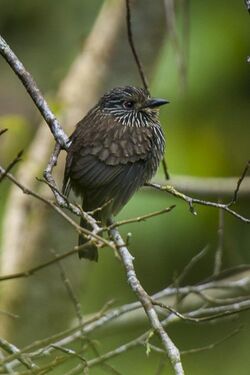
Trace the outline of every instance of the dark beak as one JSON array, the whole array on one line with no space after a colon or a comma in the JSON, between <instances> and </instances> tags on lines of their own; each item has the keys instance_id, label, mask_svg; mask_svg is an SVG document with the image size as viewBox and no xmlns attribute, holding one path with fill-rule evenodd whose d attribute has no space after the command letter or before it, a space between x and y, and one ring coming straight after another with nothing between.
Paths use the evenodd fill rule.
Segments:
<instances>
[{"instance_id":1,"label":"dark beak","mask_svg":"<svg viewBox=\"0 0 250 375\"><path fill-rule=\"evenodd\" d=\"M152 108L156 108L169 103L169 101L164 99L156 98L152 98L148 100L145 106L146 107Z\"/></svg>"}]
</instances>

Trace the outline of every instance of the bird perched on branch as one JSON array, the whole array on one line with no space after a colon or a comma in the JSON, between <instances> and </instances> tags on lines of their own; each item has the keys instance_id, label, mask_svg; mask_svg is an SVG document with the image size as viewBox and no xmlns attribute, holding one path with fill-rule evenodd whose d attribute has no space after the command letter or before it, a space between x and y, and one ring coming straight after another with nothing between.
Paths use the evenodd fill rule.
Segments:
<instances>
[{"instance_id":1,"label":"bird perched on branch","mask_svg":"<svg viewBox=\"0 0 250 375\"><path fill-rule=\"evenodd\" d=\"M137 189L149 181L156 172L164 152L165 140L159 120L159 107L169 102L167 100L151 98L146 90L129 86L115 88L105 94L98 102L76 126L76 128L70 138L71 143L69 147L66 162L63 187L63 194L68 195L71 188L78 195L82 196L82 207L84 211L93 211L100 207L104 208L95 212L94 217L104 225L111 216L117 214L128 201ZM79 250L79 256L91 260L98 261L97 247L91 243ZM81 219L81 226L91 230L90 224ZM79 240L79 246L88 241L81 234Z\"/></svg>"}]
</instances>

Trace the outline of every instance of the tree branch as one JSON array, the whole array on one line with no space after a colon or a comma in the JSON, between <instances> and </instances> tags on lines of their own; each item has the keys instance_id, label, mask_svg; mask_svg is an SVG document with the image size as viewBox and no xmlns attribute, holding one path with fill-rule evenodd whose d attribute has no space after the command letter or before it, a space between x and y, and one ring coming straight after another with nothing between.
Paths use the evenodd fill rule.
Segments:
<instances>
[{"instance_id":1,"label":"tree branch","mask_svg":"<svg viewBox=\"0 0 250 375\"><path fill-rule=\"evenodd\" d=\"M0 170L0 184L5 177L6 177L6 173L7 175L9 171L10 172L13 167L21 160L21 157L23 153L23 151L20 151L12 162L9 164L3 174Z\"/></svg>"},{"instance_id":2,"label":"tree branch","mask_svg":"<svg viewBox=\"0 0 250 375\"><path fill-rule=\"evenodd\" d=\"M11 68L16 74L19 78L22 83L44 119L48 125L56 141L60 144L62 148L67 149L68 145L68 138L55 116L51 111L46 101L38 88L36 83L30 73L27 71L22 63L14 53L9 46L2 36L0 36L0 53L7 62Z\"/></svg>"},{"instance_id":3,"label":"tree branch","mask_svg":"<svg viewBox=\"0 0 250 375\"><path fill-rule=\"evenodd\" d=\"M136 275L133 263L133 258L126 246L117 229L113 227L110 231L112 237L117 247L117 250L121 258L124 267L126 272L128 283L142 305L147 315L151 325L160 338L162 342L163 346L174 369L176 375L184 374L179 351L165 331L152 304L151 299L141 285Z\"/></svg>"},{"instance_id":4,"label":"tree branch","mask_svg":"<svg viewBox=\"0 0 250 375\"><path fill-rule=\"evenodd\" d=\"M165 289L152 296L154 300L161 298L167 298L164 303L174 305L174 301L169 298L172 296L178 297L179 295L186 298L179 307L182 311L186 311L185 316L200 322L199 317L205 317L207 320L225 316L237 313L250 307L250 301L245 299L241 301L225 298L229 293L237 295L239 291L244 292L246 296L249 296L249 289L250 283L249 268L245 267L245 272L242 267L237 271L224 272L217 276L218 280L207 281L198 285L173 288L171 287ZM132 322L138 325L141 319L145 319L145 314L142 313L141 309L135 312L141 306L140 302L135 302L130 304L118 307L106 312L107 306L88 320L83 322L81 327L77 326L43 340L35 342L27 347L23 348L19 354L25 353L32 358L39 357L43 353L49 354L54 350L52 345L61 346L68 345L76 340L81 336L83 331L87 334L112 322L120 325L126 323L126 325ZM214 296L216 295L220 297L220 306L204 307L204 302L202 299L202 295L213 297L212 300L205 301L209 304L214 304ZM161 322L165 326L173 323L182 318L173 313ZM13 360L18 357L15 353L2 360L2 365L8 363L14 366ZM141 345L148 339L149 330L139 339ZM125 344L120 347L120 354L129 349L130 345ZM29 352L40 347L41 348L34 352ZM119 351L115 349L115 353L119 354ZM134 347L132 339L131 348ZM131 318L131 313L133 316L133 321ZM197 294L197 302L195 297ZM121 318L125 315L124 319Z\"/></svg>"},{"instance_id":5,"label":"tree branch","mask_svg":"<svg viewBox=\"0 0 250 375\"><path fill-rule=\"evenodd\" d=\"M0 347L10 354L16 354L17 359L27 368L30 369L36 369L37 367L31 360L30 358L26 358L23 354L21 354L19 349L14 345L10 343L6 340L2 338L0 338Z\"/></svg>"},{"instance_id":6,"label":"tree branch","mask_svg":"<svg viewBox=\"0 0 250 375\"><path fill-rule=\"evenodd\" d=\"M144 72L143 66L139 58L139 56L136 50L133 38L132 28L131 19L130 0L125 0L126 2L126 14L127 30L128 40L134 59L137 66L142 83L145 90L147 91L148 95L150 95L150 93L148 81L146 76ZM169 176L167 164L164 155L163 157L162 164L164 173L166 180L169 180L170 176Z\"/></svg>"},{"instance_id":7,"label":"tree branch","mask_svg":"<svg viewBox=\"0 0 250 375\"><path fill-rule=\"evenodd\" d=\"M147 92L149 96L150 94L149 87L147 79L141 62L138 55L134 44L132 31L131 20L130 1L131 0L125 0L126 2L126 8L127 14L126 12L127 31L128 39L131 50L137 66L143 85L144 88Z\"/></svg>"},{"instance_id":8,"label":"tree branch","mask_svg":"<svg viewBox=\"0 0 250 375\"><path fill-rule=\"evenodd\" d=\"M218 203L210 201L193 198L180 192L170 185L162 185L154 183L146 183L145 186L148 186L160 191L162 191L170 194L185 201L189 206L189 208L192 214L197 215L197 212L195 211L194 204L213 207L214 208L221 209L227 212L233 216L248 224L250 223L250 219L246 218L230 208L230 206L234 203L231 201L226 204L222 203Z\"/></svg>"},{"instance_id":9,"label":"tree branch","mask_svg":"<svg viewBox=\"0 0 250 375\"><path fill-rule=\"evenodd\" d=\"M178 190L183 192L188 195L193 194L198 195L204 197L213 197L218 199L224 197L232 199L232 194L238 181L238 177L202 177L182 175L178 175L174 176L172 174L170 179L169 184L173 186ZM242 182L240 189L240 194L241 198L250 198L250 176L246 176ZM165 180L157 179L152 181L160 185L166 184Z\"/></svg>"}]
</instances>

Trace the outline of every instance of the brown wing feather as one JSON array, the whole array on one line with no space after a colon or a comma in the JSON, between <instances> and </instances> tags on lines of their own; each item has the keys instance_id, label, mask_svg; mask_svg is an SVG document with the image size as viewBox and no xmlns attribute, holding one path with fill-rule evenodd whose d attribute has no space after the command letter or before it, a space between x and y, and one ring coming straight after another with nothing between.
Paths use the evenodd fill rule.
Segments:
<instances>
[{"instance_id":1,"label":"brown wing feather","mask_svg":"<svg viewBox=\"0 0 250 375\"><path fill-rule=\"evenodd\" d=\"M63 189L64 193L68 194L71 187L71 182L73 187L78 193L85 188L93 188L109 184L115 177L121 173L124 164L146 161L150 155L152 147L153 134L151 128L140 128L124 126L114 120L110 115L106 116L101 114L95 107L84 119L80 121L71 137L71 145L69 149L66 161ZM96 163L100 161L104 163Z\"/></svg>"}]
</instances>

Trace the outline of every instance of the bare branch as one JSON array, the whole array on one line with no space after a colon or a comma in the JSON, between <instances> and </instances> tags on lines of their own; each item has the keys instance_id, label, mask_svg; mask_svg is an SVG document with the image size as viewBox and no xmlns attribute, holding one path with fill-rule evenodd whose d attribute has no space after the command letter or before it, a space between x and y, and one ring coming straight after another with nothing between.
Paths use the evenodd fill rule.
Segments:
<instances>
[{"instance_id":1,"label":"bare branch","mask_svg":"<svg viewBox=\"0 0 250 375\"><path fill-rule=\"evenodd\" d=\"M244 179L245 178L249 168L250 168L250 160L249 160L246 165L242 173L242 174L239 179L238 179L236 188L234 192L233 198L232 198L231 202L228 203L228 207L229 207L237 202L239 190L242 183Z\"/></svg>"},{"instance_id":2,"label":"bare branch","mask_svg":"<svg viewBox=\"0 0 250 375\"><path fill-rule=\"evenodd\" d=\"M27 368L30 369L34 369L38 368L38 366L32 362L30 358L26 357L20 353L20 350L14 345L10 343L6 340L2 338L0 338L0 347L6 351L7 353L11 354L13 353L17 355L17 359Z\"/></svg>"},{"instance_id":3,"label":"bare branch","mask_svg":"<svg viewBox=\"0 0 250 375\"><path fill-rule=\"evenodd\" d=\"M180 274L174 281L174 284L178 286L180 285L183 280L194 266L196 264L206 255L209 249L209 246L205 246L202 250L193 256Z\"/></svg>"},{"instance_id":4,"label":"bare branch","mask_svg":"<svg viewBox=\"0 0 250 375\"><path fill-rule=\"evenodd\" d=\"M127 31L129 44L131 48L137 67L143 84L143 86L150 96L149 86L145 75L143 67L138 55L134 44L132 31L131 20L130 1L131 0L126 0L126 7L127 13L126 17L127 25Z\"/></svg>"},{"instance_id":5,"label":"bare branch","mask_svg":"<svg viewBox=\"0 0 250 375\"><path fill-rule=\"evenodd\" d=\"M237 278L232 281L226 278L213 281L203 283L196 286L189 286L177 288L167 288L151 297L155 299L177 295L187 296L189 301L187 305L183 305L182 307L185 311L189 310L189 312L184 315L193 318L198 318L202 316L207 317L212 315L218 317L223 317L223 315L217 316L218 313L222 314L226 311L226 314L240 312L242 308L243 310L249 308L249 301L245 300L244 301L232 300L230 304L228 303L228 299L221 299L221 304L218 311L217 307L202 309L194 301L194 294L206 293L206 296L214 296L215 291L219 297L222 290L225 296L233 291L237 294L239 290L245 291L246 294L249 295L249 276L245 277L240 273ZM22 350L25 353L38 347L44 347L37 352L29 354L32 358L38 356L43 352L50 353L53 348L50 347L51 343L60 346L64 346L74 341L82 335L80 327L76 327L53 336L47 339L35 342ZM91 318L92 320L83 324L85 335L113 320L117 320L121 316L126 314L126 325L130 320L128 314L141 306L139 301L131 304L125 305L111 310L104 314L97 315ZM166 326L181 318L173 314L161 322ZM3 360L3 363L8 363L15 358L16 358L14 354ZM143 341L144 343L148 335L148 331L143 337ZM127 344L123 344L121 348L126 347ZM223 305L224 300L227 303ZM141 313L141 317L145 314ZM45 345L49 345L47 349Z\"/></svg>"},{"instance_id":6,"label":"bare branch","mask_svg":"<svg viewBox=\"0 0 250 375\"><path fill-rule=\"evenodd\" d=\"M81 306L80 302L75 293L71 283L61 262L56 258L58 258L58 254L55 251L51 250L52 254L56 257L54 258L57 259L57 265L59 269L61 278L64 284L69 297L72 302L79 325L81 327L83 323L83 319L81 311Z\"/></svg>"},{"instance_id":7,"label":"bare branch","mask_svg":"<svg viewBox=\"0 0 250 375\"><path fill-rule=\"evenodd\" d=\"M32 268L28 270L20 272L9 274L11 275L6 275L0 276L0 282L3 281L20 278L28 277L45 268L56 263L60 260L65 259L65 258L77 253L79 251L79 247L75 247L75 248L69 251L57 256L57 257L50 260L46 262Z\"/></svg>"},{"instance_id":8,"label":"bare branch","mask_svg":"<svg viewBox=\"0 0 250 375\"><path fill-rule=\"evenodd\" d=\"M166 161L165 156L163 156L162 163L164 175L166 180L169 180L170 178L170 176L168 170L167 162Z\"/></svg>"},{"instance_id":9,"label":"bare branch","mask_svg":"<svg viewBox=\"0 0 250 375\"><path fill-rule=\"evenodd\" d=\"M218 199L224 197L231 199L232 197L232 193L235 189L238 179L238 177L202 177L182 175L172 175L169 183L177 189L189 195L198 194L203 197L213 197ZM240 192L241 198L250 198L250 176L246 176L243 181L240 188ZM162 179L157 179L152 181L160 185L164 185L166 182Z\"/></svg>"},{"instance_id":10,"label":"bare branch","mask_svg":"<svg viewBox=\"0 0 250 375\"><path fill-rule=\"evenodd\" d=\"M2 181L5 177L7 173L11 171L11 170L21 159L21 157L23 153L23 151L20 151L15 158L7 167L8 168L6 168L4 173L1 173L1 170L0 172L0 184Z\"/></svg>"},{"instance_id":11,"label":"bare branch","mask_svg":"<svg viewBox=\"0 0 250 375\"><path fill-rule=\"evenodd\" d=\"M9 46L2 36L0 36L0 52L3 57L7 62L11 68L17 75L32 99L39 110L42 116L48 125L56 141L60 144L62 148L67 149L68 145L68 139L57 119L51 111L46 101L37 86L33 78L28 71L27 71L22 63L14 53Z\"/></svg>"},{"instance_id":12,"label":"bare branch","mask_svg":"<svg viewBox=\"0 0 250 375\"><path fill-rule=\"evenodd\" d=\"M208 206L223 210L234 216L242 221L246 223L250 223L250 219L246 218L238 213L231 209L229 205L232 204L225 204L208 201L195 198L193 198L180 192L170 185L162 185L154 183L148 183L144 186L149 186L155 189L166 192L188 203L189 207L190 210L192 214L197 215L197 212L195 211L194 204L200 204L198 205Z\"/></svg>"},{"instance_id":13,"label":"bare branch","mask_svg":"<svg viewBox=\"0 0 250 375\"><path fill-rule=\"evenodd\" d=\"M181 350L181 355L185 355L194 354L205 351L214 349L217 346L221 344L232 337L239 333L241 328L237 328L227 335L221 339L215 342L208 345L197 348L185 350ZM154 345L150 344L149 344L151 349L159 353L165 354L164 353L164 351L160 348Z\"/></svg>"},{"instance_id":14,"label":"bare branch","mask_svg":"<svg viewBox=\"0 0 250 375\"><path fill-rule=\"evenodd\" d=\"M148 342L149 331L148 331L136 338L118 347L117 348L106 353L97 358L92 359L87 362L87 367L90 368L101 364L108 360L124 353L139 346L145 346L145 342L147 341L147 347L159 353L165 354L164 350L153 345ZM209 345L203 347L181 351L181 354L185 355L190 354L194 354L203 351L207 350L211 350L222 343L238 333L241 328L238 328L223 338ZM79 373L83 370L84 366L79 364L66 375L75 375Z\"/></svg>"},{"instance_id":15,"label":"bare branch","mask_svg":"<svg viewBox=\"0 0 250 375\"><path fill-rule=\"evenodd\" d=\"M48 164L44 172L44 177L47 182L52 190L58 201L60 201L61 194L59 192L56 187L56 184L53 177L52 176L52 172L53 168L57 165L57 161L61 150L61 147L59 143L57 141L54 148L54 150L51 156Z\"/></svg>"},{"instance_id":16,"label":"bare branch","mask_svg":"<svg viewBox=\"0 0 250 375\"><path fill-rule=\"evenodd\" d=\"M239 327L224 337L219 340L215 341L215 342L208 345L197 348L185 350L182 350L181 353L183 355L195 354L201 352L214 349L216 346L220 345L226 341L239 333L241 329L241 327Z\"/></svg>"},{"instance_id":17,"label":"bare branch","mask_svg":"<svg viewBox=\"0 0 250 375\"><path fill-rule=\"evenodd\" d=\"M111 247L111 248L115 249L114 245L109 241L108 241L96 234L102 230L101 228L97 226L96 221L92 217L75 206L71 204L69 205L67 201L63 207L70 207L71 212L79 216L83 216L91 225L93 225L96 231L90 231L84 228L79 225L66 214L64 213L62 209L53 202L34 192L23 185L18 181L10 173L6 173L6 172L0 165L0 176L4 174L16 185L22 190L24 194L27 194L41 201L50 207L58 213L80 233L88 237L95 239L104 244Z\"/></svg>"},{"instance_id":18,"label":"bare branch","mask_svg":"<svg viewBox=\"0 0 250 375\"><path fill-rule=\"evenodd\" d=\"M130 223L145 221L150 218L161 215L165 213L171 212L175 207L175 205L172 205L172 206L165 208L161 210L157 211L134 218L118 221L105 228L104 226L103 230L108 230L127 224L132 224Z\"/></svg>"},{"instance_id":19,"label":"bare branch","mask_svg":"<svg viewBox=\"0 0 250 375\"><path fill-rule=\"evenodd\" d=\"M120 256L127 275L127 279L130 286L133 291L142 305L147 315L151 325L155 331L159 336L162 342L164 348L167 354L172 365L176 375L184 374L178 348L174 344L165 331L162 325L152 304L151 299L141 285L136 275L135 270L133 264L133 258L116 228L112 228L110 232L113 239L117 247L117 250Z\"/></svg>"},{"instance_id":20,"label":"bare branch","mask_svg":"<svg viewBox=\"0 0 250 375\"><path fill-rule=\"evenodd\" d=\"M139 56L136 50L133 38L131 19L130 0L125 0L126 2L126 10L127 12L126 16L127 28L127 32L129 44L139 72L142 82L144 88L147 92L149 96L151 94L150 93L148 81L146 76L144 72L143 66L139 58ZM163 169L166 180L169 180L170 176L169 175L166 161L164 156L163 155L162 166L163 164Z\"/></svg>"}]
</instances>

